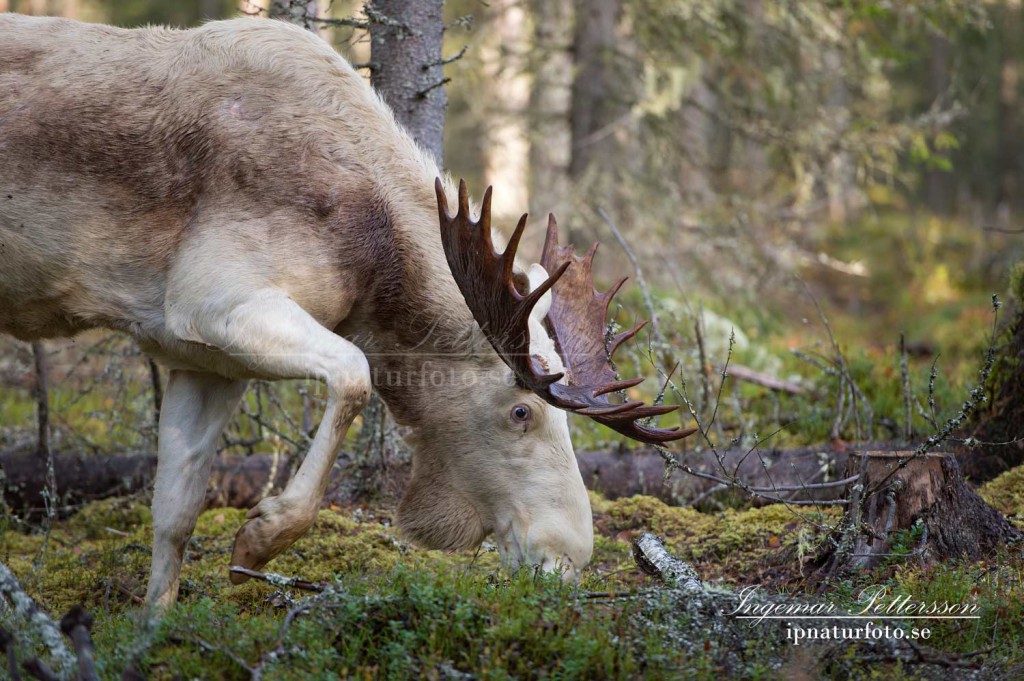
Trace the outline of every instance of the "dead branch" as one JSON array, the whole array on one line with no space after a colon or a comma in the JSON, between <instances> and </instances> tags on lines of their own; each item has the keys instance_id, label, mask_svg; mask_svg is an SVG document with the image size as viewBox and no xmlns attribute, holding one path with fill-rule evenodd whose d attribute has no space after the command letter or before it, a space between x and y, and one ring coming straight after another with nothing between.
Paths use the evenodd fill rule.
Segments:
<instances>
[{"instance_id":1,"label":"dead branch","mask_svg":"<svg viewBox=\"0 0 1024 681\"><path fill-rule=\"evenodd\" d=\"M99 677L95 667L93 642L91 636L91 628L94 620L81 605L74 605L62 619L60 623L61 630L72 642L78 662L78 681L98 681Z\"/></svg>"},{"instance_id":2,"label":"dead branch","mask_svg":"<svg viewBox=\"0 0 1024 681\"><path fill-rule=\"evenodd\" d=\"M13 608L15 617L21 618L27 622L29 628L35 631L40 637L52 656L59 664L61 669L72 669L75 665L75 656L69 652L65 645L59 628L22 588L18 581L5 564L0 561L0 590Z\"/></svg>"},{"instance_id":3,"label":"dead branch","mask_svg":"<svg viewBox=\"0 0 1024 681\"><path fill-rule=\"evenodd\" d=\"M263 581L274 586L295 588L301 590L319 593L324 591L324 585L308 581L300 578L292 577L287 577L278 574L261 572L234 565L229 568L230 572L241 574Z\"/></svg>"},{"instance_id":4,"label":"dead branch","mask_svg":"<svg viewBox=\"0 0 1024 681\"><path fill-rule=\"evenodd\" d=\"M672 556L666 549L663 541L658 537L648 533L644 533L633 541L633 556L640 570L650 575L658 577L672 587L677 588L685 592L696 594L704 591L703 585L695 570L688 564Z\"/></svg>"},{"instance_id":5,"label":"dead branch","mask_svg":"<svg viewBox=\"0 0 1024 681\"><path fill-rule=\"evenodd\" d=\"M20 675L17 664L14 646L14 639L11 633L4 628L0 627L0 649L6 657L7 661L9 675L12 681L20 681Z\"/></svg>"},{"instance_id":6,"label":"dead branch","mask_svg":"<svg viewBox=\"0 0 1024 681\"><path fill-rule=\"evenodd\" d=\"M729 369L729 375L734 378L761 386L772 390L795 395L803 395L806 391L804 387L794 382L782 380L766 373L760 372L748 367L740 365L732 364Z\"/></svg>"},{"instance_id":7,"label":"dead branch","mask_svg":"<svg viewBox=\"0 0 1024 681\"><path fill-rule=\"evenodd\" d=\"M642 271L638 258L607 212L603 208L597 207L596 211L609 227L627 255L634 268L638 284L641 288L642 296L650 317L652 334L654 338L661 340L661 336L659 320L648 285Z\"/></svg>"}]
</instances>

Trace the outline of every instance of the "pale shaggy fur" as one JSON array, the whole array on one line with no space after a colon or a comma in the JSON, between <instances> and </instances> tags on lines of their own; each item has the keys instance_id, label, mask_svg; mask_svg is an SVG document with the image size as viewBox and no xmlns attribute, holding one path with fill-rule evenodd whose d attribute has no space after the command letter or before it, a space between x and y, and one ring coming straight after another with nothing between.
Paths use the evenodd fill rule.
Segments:
<instances>
[{"instance_id":1,"label":"pale shaggy fur","mask_svg":"<svg viewBox=\"0 0 1024 681\"><path fill-rule=\"evenodd\" d=\"M356 72L320 38L284 23L248 19L214 22L188 32L156 28L126 30L62 20L0 15L0 331L25 339L68 335L94 326L125 330L171 370L160 427L159 461L154 500L154 559L148 599L165 605L175 599L182 555L200 510L215 443L250 378L279 379L313 376L325 382L329 396L324 420L300 469L284 491L257 504L236 538L232 562L257 569L299 537L313 522L344 434L375 384L398 419L412 428L413 480L400 508L400 523L411 538L429 547L473 547L492 531L506 564L580 569L592 554L592 528L588 498L574 459L565 414L511 384L509 371L479 334L442 255L432 183L439 169L397 125L392 114ZM536 319L533 348L556 371L562 364ZM533 418L525 425L510 416L516 404L529 405Z\"/></svg>"}]
</instances>

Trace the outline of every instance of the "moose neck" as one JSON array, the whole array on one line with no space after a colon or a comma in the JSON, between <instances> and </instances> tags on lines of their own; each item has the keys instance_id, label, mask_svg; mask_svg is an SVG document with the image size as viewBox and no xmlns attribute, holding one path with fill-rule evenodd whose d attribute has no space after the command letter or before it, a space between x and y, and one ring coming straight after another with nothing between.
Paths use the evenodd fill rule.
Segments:
<instances>
[{"instance_id":1,"label":"moose neck","mask_svg":"<svg viewBox=\"0 0 1024 681\"><path fill-rule=\"evenodd\" d=\"M392 182L387 191L381 193L374 231L381 245L374 251L366 303L337 330L361 347L369 360L374 385L398 421L417 428L433 413L436 417L438 401L463 389L457 384L477 380L482 372L493 374L504 366L478 328L449 269L440 240L436 199L431 188L430 167L415 169L406 168L405 182Z\"/></svg>"}]
</instances>

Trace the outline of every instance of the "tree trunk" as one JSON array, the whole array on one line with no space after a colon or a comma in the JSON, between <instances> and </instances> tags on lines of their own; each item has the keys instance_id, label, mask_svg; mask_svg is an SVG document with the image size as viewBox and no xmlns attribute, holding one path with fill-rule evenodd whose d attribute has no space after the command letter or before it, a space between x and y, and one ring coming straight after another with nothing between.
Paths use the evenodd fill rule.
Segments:
<instances>
[{"instance_id":1,"label":"tree trunk","mask_svg":"<svg viewBox=\"0 0 1024 681\"><path fill-rule=\"evenodd\" d=\"M849 495L852 501L844 521L847 532L826 564L826 573L832 575L846 569L859 570L871 569L892 553L897 543L912 542L912 551L924 561L940 561L960 557L976 559L1020 535L1000 513L985 503L965 482L954 457L943 452L914 457L910 451L867 451L850 454L847 474L862 474Z\"/></svg>"},{"instance_id":2,"label":"tree trunk","mask_svg":"<svg viewBox=\"0 0 1024 681\"><path fill-rule=\"evenodd\" d=\"M946 37L937 33L930 35L929 74L930 96L933 101L942 98L950 87L950 43ZM929 169L926 174L926 198L929 209L935 214L944 215L951 211L953 190L952 183L952 176L949 172L937 169Z\"/></svg>"},{"instance_id":3,"label":"tree trunk","mask_svg":"<svg viewBox=\"0 0 1024 681\"><path fill-rule=\"evenodd\" d=\"M1007 0L1003 9L1003 18L1002 63L1000 72L999 121L999 137L1000 147L998 193L996 203L998 225L1003 228L1009 227L1011 215L1019 186L1018 167L1019 147L1017 143L1017 116L1020 104L1018 95L1019 83L1019 63L1016 52L1021 28L1021 0Z\"/></svg>"},{"instance_id":4,"label":"tree trunk","mask_svg":"<svg viewBox=\"0 0 1024 681\"><path fill-rule=\"evenodd\" d=\"M398 121L421 147L431 154L439 166L444 167L444 128L447 104L443 54L443 0L375 0L364 7L370 22L371 52L371 83L394 112ZM397 428L376 390L362 416L363 422L357 447L357 467L368 474L359 476L362 491L379 490L396 484L390 464L409 461L410 454L399 436Z\"/></svg>"},{"instance_id":5,"label":"tree trunk","mask_svg":"<svg viewBox=\"0 0 1024 681\"><path fill-rule=\"evenodd\" d=\"M37 453L44 459L50 451L49 386L49 368L45 348L42 342L34 342L31 347L33 352L35 377L34 388L34 396L36 401L37 423Z\"/></svg>"},{"instance_id":6,"label":"tree trunk","mask_svg":"<svg viewBox=\"0 0 1024 681\"><path fill-rule=\"evenodd\" d=\"M365 10L370 20L372 67L371 83L394 111L399 122L425 150L432 154L439 165L443 165L443 150L445 115L447 104L442 54L443 22L442 16L443 0L377 0L367 4Z\"/></svg>"},{"instance_id":7,"label":"tree trunk","mask_svg":"<svg viewBox=\"0 0 1024 681\"><path fill-rule=\"evenodd\" d=\"M532 52L534 77L530 95L528 116L530 140L529 159L529 212L540 217L553 212L559 217L568 216L569 196L569 167L571 156L571 129L569 121L572 83L572 60L569 50L572 40L573 0L531 0L530 7L534 22Z\"/></svg>"},{"instance_id":8,"label":"tree trunk","mask_svg":"<svg viewBox=\"0 0 1024 681\"><path fill-rule=\"evenodd\" d=\"M479 52L484 80L481 93L488 103L482 112L482 124L486 141L481 148L486 184L498 188L493 197L492 208L495 216L515 219L527 209L529 199L527 182L529 173L527 167L530 151L525 115L530 97L530 83L522 67L507 55L529 48L526 36L527 20L525 8L515 3L495 7L487 21L492 40L480 46Z\"/></svg>"},{"instance_id":9,"label":"tree trunk","mask_svg":"<svg viewBox=\"0 0 1024 681\"><path fill-rule=\"evenodd\" d=\"M572 87L571 118L572 136L572 155L569 174L576 180L594 163L614 158L614 127L617 120L628 111L619 87L621 80L616 72L617 25L621 12L621 0L576 0L576 22L573 42L576 74Z\"/></svg>"},{"instance_id":10,"label":"tree trunk","mask_svg":"<svg viewBox=\"0 0 1024 681\"><path fill-rule=\"evenodd\" d=\"M316 20L318 13L318 0L271 0L268 12L269 18L286 21L304 28L317 35L319 31L319 24Z\"/></svg>"}]
</instances>

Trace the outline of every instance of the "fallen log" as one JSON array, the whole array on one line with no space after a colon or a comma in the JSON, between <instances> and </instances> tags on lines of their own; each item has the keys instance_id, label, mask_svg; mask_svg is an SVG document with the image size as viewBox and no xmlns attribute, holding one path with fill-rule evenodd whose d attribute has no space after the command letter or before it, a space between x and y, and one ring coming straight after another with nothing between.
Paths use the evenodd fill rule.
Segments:
<instances>
[{"instance_id":1,"label":"fallen log","mask_svg":"<svg viewBox=\"0 0 1024 681\"><path fill-rule=\"evenodd\" d=\"M781 491L772 495L787 499L823 501L842 497L842 487L813 487L845 478L847 455L845 450L824 446L792 449L764 449L757 451L737 448L721 451L721 463L713 452L691 452L678 455L679 460L696 472L723 477L723 463L725 470L751 487ZM764 505L770 501L721 486L715 481L690 475L682 470L675 470L666 478L664 458L650 449L631 452L599 451L577 453L577 459L585 485L611 499L642 494L656 497L672 505L711 504L726 501L727 494L742 495L742 504Z\"/></svg>"},{"instance_id":2,"label":"fallen log","mask_svg":"<svg viewBox=\"0 0 1024 681\"><path fill-rule=\"evenodd\" d=\"M53 456L56 485L57 512L65 517L90 501L151 491L156 469L156 456L148 454L95 455L61 453ZM222 455L215 458L207 495L207 506L245 508L253 506L265 495L283 487L288 475L290 462L287 456L274 457L269 455L247 456ZM43 497L46 486L47 463L45 458L32 453L0 453L0 471L3 483L3 503L12 511L34 518L46 512Z\"/></svg>"},{"instance_id":3,"label":"fallen log","mask_svg":"<svg viewBox=\"0 0 1024 681\"><path fill-rule=\"evenodd\" d=\"M695 477L677 469L666 478L663 457L649 449L629 452L601 451L577 452L577 459L585 485L612 499L640 494L654 496L670 504L685 505L700 499L705 505L724 499L725 489L717 489L714 481ZM846 468L847 453L826 447L787 450L763 450L756 452L740 449L722 451L722 462L747 484L754 487L786 489L780 497L821 500L839 497L839 489L804 486L839 480ZM53 456L59 514L68 515L90 501L151 491L157 457L146 453L109 455L62 453ZM215 457L207 497L207 507L250 508L266 495L282 489L293 466L290 456L261 454L248 456L223 454ZM44 513L43 492L46 488L46 460L32 451L0 452L4 504L13 511L33 517ZM358 499L357 470L353 472L349 455L343 453L332 474L325 503L343 504ZM690 453L679 458L695 471L720 475L723 470L712 452ZM388 472L394 482L384 495L398 496L409 471L397 464ZM768 503L763 499L744 497L743 503Z\"/></svg>"}]
</instances>

